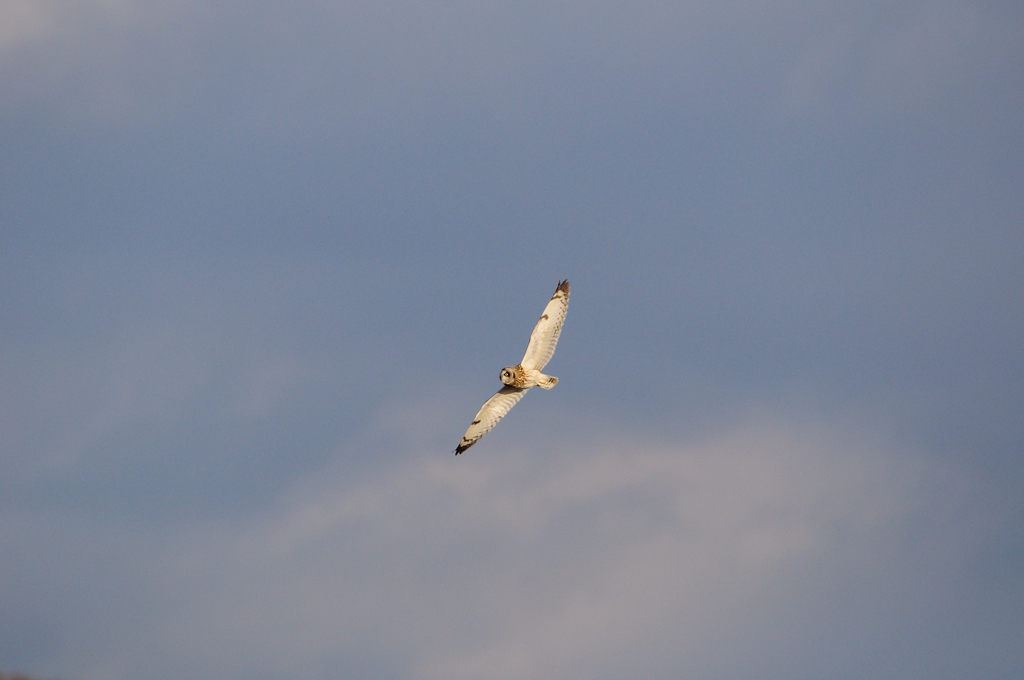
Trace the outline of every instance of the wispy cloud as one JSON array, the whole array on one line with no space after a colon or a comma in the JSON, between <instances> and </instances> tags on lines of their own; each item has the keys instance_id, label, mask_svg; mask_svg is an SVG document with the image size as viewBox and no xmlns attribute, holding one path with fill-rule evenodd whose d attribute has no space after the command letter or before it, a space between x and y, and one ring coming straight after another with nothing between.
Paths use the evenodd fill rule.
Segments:
<instances>
[{"instance_id":1,"label":"wispy cloud","mask_svg":"<svg viewBox=\"0 0 1024 680\"><path fill-rule=\"evenodd\" d=\"M4 582L21 584L37 600L73 603L97 588L118 596L89 608L106 626L83 626L69 609L51 671L82 678L214 672L231 677L252 673L318 676L326 669L346 673L369 661L405 677L441 678L614 677L624 669L698 677L724 665L740 677L760 667L768 678L785 673L787 653L815 656L807 638L846 647L844 654L878 654L885 636L916 645L903 628L907 613L929 607L977 556L979 542L996 529L973 479L907 451L836 428L761 420L699 442L677 445L624 441L550 451L491 451L468 458L413 456L353 478L342 465L331 466L293 486L283 498L250 518L157 530L84 520L4 525L4 545L50 563L83 565L48 594L14 563L5 567ZM70 666L70 649L90 650L81 667ZM821 657L805 663L824 672L833 661ZM112 566L129 554L136 561L130 571ZM768 641L782 649L765 659ZM920 660L940 668L937 656Z\"/></svg>"}]
</instances>

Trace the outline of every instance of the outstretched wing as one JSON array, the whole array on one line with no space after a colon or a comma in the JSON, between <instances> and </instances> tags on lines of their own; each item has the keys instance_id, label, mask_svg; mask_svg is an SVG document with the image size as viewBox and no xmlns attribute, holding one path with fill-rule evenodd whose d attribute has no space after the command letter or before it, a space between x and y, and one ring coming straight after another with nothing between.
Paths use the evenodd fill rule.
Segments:
<instances>
[{"instance_id":1,"label":"outstretched wing","mask_svg":"<svg viewBox=\"0 0 1024 680\"><path fill-rule=\"evenodd\" d=\"M510 386L505 386L485 403L478 412L455 451L457 456L475 443L492 429L524 395L530 388L518 388Z\"/></svg>"},{"instance_id":2,"label":"outstretched wing","mask_svg":"<svg viewBox=\"0 0 1024 680\"><path fill-rule=\"evenodd\" d=\"M556 290L546 307L532 333L529 344L521 364L525 368L529 369L542 370L553 355L567 311L570 287L567 279L558 284Z\"/></svg>"}]
</instances>

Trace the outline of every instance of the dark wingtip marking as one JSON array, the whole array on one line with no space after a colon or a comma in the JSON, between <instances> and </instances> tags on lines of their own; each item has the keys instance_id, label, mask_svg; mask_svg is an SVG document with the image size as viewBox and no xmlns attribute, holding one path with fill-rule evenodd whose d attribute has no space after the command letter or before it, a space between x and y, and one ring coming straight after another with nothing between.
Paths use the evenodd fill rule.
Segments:
<instances>
[{"instance_id":1,"label":"dark wingtip marking","mask_svg":"<svg viewBox=\"0 0 1024 680\"><path fill-rule=\"evenodd\" d=\"M570 289L569 280L567 279L559 282L556 288L556 294L559 292L563 292L568 296Z\"/></svg>"}]
</instances>

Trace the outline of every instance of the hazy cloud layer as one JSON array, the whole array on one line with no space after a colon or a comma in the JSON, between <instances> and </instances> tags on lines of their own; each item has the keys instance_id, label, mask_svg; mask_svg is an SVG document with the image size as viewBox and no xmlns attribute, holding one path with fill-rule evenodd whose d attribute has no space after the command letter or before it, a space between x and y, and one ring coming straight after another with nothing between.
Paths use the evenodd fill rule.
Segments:
<instances>
[{"instance_id":1,"label":"hazy cloud layer","mask_svg":"<svg viewBox=\"0 0 1024 680\"><path fill-rule=\"evenodd\" d=\"M213 674L226 677L324 677L331 674L436 678L617 677L628 671L647 677L793 677L834 673L950 677L971 670L995 677L1018 657L1010 643L1021 614L997 606L1000 575L990 553L1003 530L1004 499L984 496L975 478L856 431L758 418L699 442L675 446L623 440L535 452L516 446L458 466L429 452L352 479L339 465L292 485L278 502L243 520L149 527L127 520L99 522L62 515L4 520L3 541L19 558L5 565L4 581L20 593L15 619L50 610L60 619L49 632L50 661L39 660L41 671L87 678ZM920 637L913 621L929 616L938 639ZM984 661L964 658L977 645L996 645Z\"/></svg>"}]
</instances>

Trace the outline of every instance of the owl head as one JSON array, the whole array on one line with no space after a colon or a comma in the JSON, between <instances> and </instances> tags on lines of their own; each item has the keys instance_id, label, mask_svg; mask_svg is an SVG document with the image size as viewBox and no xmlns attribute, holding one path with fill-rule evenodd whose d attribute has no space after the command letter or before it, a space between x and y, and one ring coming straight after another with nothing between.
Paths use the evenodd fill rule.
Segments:
<instances>
[{"instance_id":1,"label":"owl head","mask_svg":"<svg viewBox=\"0 0 1024 680\"><path fill-rule=\"evenodd\" d=\"M503 368L500 374L500 379L503 384L510 385L514 382L517 376L517 372L516 367L507 367Z\"/></svg>"}]
</instances>

